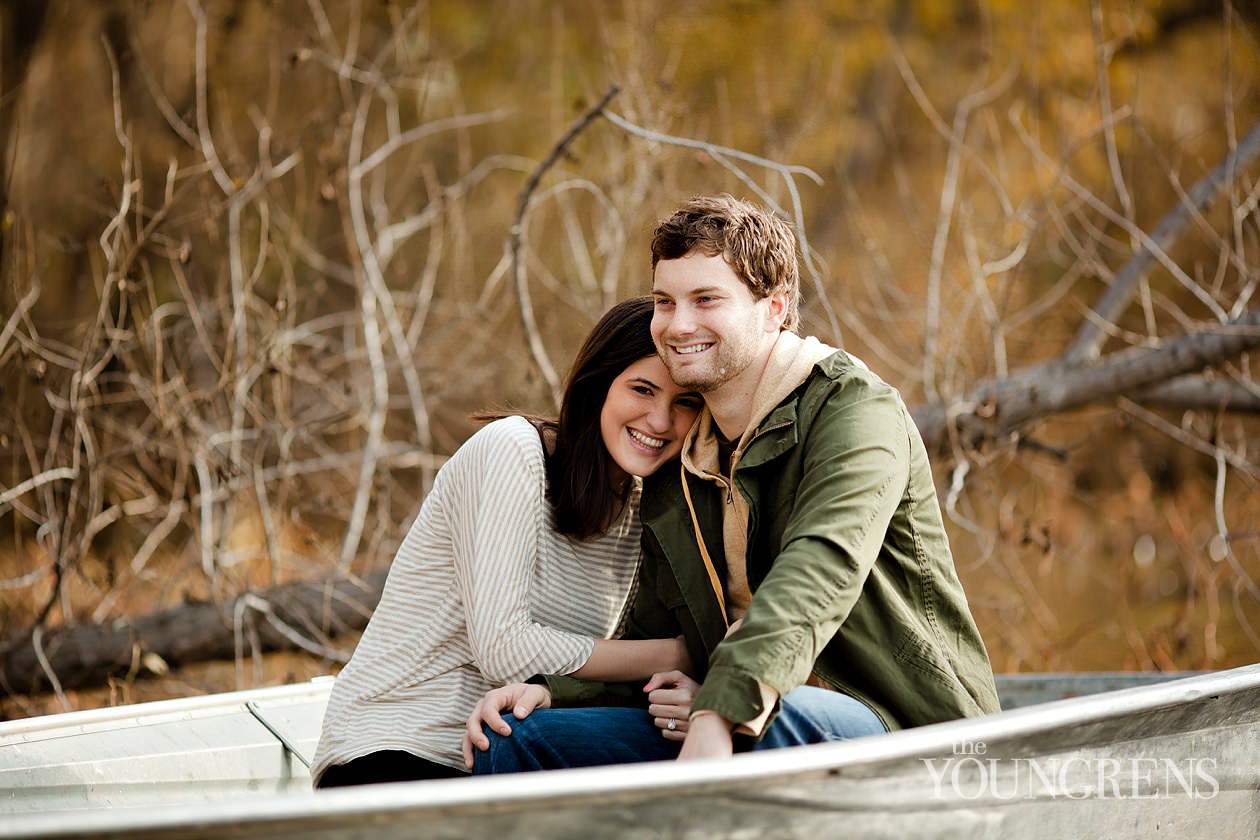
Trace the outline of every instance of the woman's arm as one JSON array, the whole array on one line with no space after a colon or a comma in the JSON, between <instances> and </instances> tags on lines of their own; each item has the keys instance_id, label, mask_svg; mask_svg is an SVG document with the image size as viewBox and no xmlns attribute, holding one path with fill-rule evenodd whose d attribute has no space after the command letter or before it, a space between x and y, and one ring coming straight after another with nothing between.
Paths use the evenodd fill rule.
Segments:
<instances>
[{"instance_id":1,"label":"woman's arm","mask_svg":"<svg viewBox=\"0 0 1260 840\"><path fill-rule=\"evenodd\" d=\"M483 428L460 449L463 470L448 478L453 490L447 502L454 573L474 664L489 682L507 684L541 673L569 673L588 658L592 643L588 634L572 632L538 622L532 615L531 602L540 536L548 520L545 504L546 473L537 437L532 427L505 420Z\"/></svg>"},{"instance_id":2,"label":"woman's arm","mask_svg":"<svg viewBox=\"0 0 1260 840\"><path fill-rule=\"evenodd\" d=\"M536 674L563 674L585 680L616 682L646 679L655 673L675 670L690 673L693 667L681 637L608 641L542 624L531 616L530 598L540 533L545 526L545 470L532 428L516 435L509 428L490 426L478 433L460 451L474 466L460 475L463 491L452 498L451 536L456 580L465 614L469 644L477 667L491 683L512 683Z\"/></svg>"},{"instance_id":3,"label":"woman's arm","mask_svg":"<svg viewBox=\"0 0 1260 840\"><path fill-rule=\"evenodd\" d=\"M692 664L681 636L672 639L632 640L595 640L592 654L583 665L569 675L583 680L611 681L621 681L645 679L656 673L671 671L692 672Z\"/></svg>"}]
</instances>

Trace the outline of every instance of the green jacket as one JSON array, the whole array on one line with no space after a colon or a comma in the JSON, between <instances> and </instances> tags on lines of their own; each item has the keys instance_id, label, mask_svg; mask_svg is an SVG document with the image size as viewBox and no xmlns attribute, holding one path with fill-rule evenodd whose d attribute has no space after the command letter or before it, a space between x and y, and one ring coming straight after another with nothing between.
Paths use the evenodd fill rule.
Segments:
<instances>
[{"instance_id":1,"label":"green jacket","mask_svg":"<svg viewBox=\"0 0 1260 840\"><path fill-rule=\"evenodd\" d=\"M697 544L679 469L664 468L646 482L641 508L645 557L627 635L647 639L684 635L702 687L692 709L711 709L734 721L749 721L763 710L759 682L784 695L812 676L870 706L891 730L999 711L991 667L954 567L924 445L897 391L838 351L815 365L808 378L761 421L738 461L733 483L748 503L747 579L754 596L741 625L724 640L726 625ZM722 557L722 487L688 474L688 487L710 556Z\"/></svg>"}]
</instances>

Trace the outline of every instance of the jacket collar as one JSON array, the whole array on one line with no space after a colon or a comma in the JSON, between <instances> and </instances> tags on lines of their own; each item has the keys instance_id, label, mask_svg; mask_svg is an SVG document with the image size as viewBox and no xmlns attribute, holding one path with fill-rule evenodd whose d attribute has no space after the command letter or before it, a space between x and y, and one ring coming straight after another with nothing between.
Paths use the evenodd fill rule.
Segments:
<instances>
[{"instance_id":1,"label":"jacket collar","mask_svg":"<svg viewBox=\"0 0 1260 840\"><path fill-rule=\"evenodd\" d=\"M736 447L733 462L737 462L764 420L795 390L808 378L815 365L838 351L813 337L802 338L791 332L783 331L778 335L752 399L753 411ZM706 405L683 442L682 461L687 470L699 476L711 478L723 474L720 462L716 423Z\"/></svg>"}]
</instances>

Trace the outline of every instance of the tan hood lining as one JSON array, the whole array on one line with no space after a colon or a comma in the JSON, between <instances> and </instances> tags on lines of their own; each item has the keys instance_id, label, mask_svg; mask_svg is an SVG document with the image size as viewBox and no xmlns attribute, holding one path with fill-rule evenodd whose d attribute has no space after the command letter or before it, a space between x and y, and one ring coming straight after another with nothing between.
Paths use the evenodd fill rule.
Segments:
<instances>
[{"instance_id":1,"label":"tan hood lining","mask_svg":"<svg viewBox=\"0 0 1260 840\"><path fill-rule=\"evenodd\" d=\"M684 493L692 519L700 552L706 563L711 581L727 622L742 617L751 599L746 573L746 552L748 509L745 501L722 474L715 424L707 405L685 439L682 455ZM732 456L731 474L762 420L808 378L816 364L838 351L812 337L802 338L790 332L782 332L776 341L753 397L753 411ZM723 512L723 534L727 574L726 599L707 550L690 496L685 475L687 471L723 486L726 492L726 502Z\"/></svg>"}]
</instances>

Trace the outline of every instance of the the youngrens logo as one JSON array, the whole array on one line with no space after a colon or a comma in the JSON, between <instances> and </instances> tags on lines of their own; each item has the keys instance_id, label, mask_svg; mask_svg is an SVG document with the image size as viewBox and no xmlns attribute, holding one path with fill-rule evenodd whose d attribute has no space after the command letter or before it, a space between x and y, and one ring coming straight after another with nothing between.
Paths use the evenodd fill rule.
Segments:
<instances>
[{"instance_id":1,"label":"the youngrens logo","mask_svg":"<svg viewBox=\"0 0 1260 840\"><path fill-rule=\"evenodd\" d=\"M983 741L955 743L952 756L921 759L931 776L935 798L986 799L1002 800L1043 798L1096 799L1155 799L1177 797L1212 800L1219 792L1219 784L1215 776L1216 760L1212 758L1188 758L1176 759L1145 756L1122 759L1078 756L1056 757L991 757Z\"/></svg>"}]
</instances>

